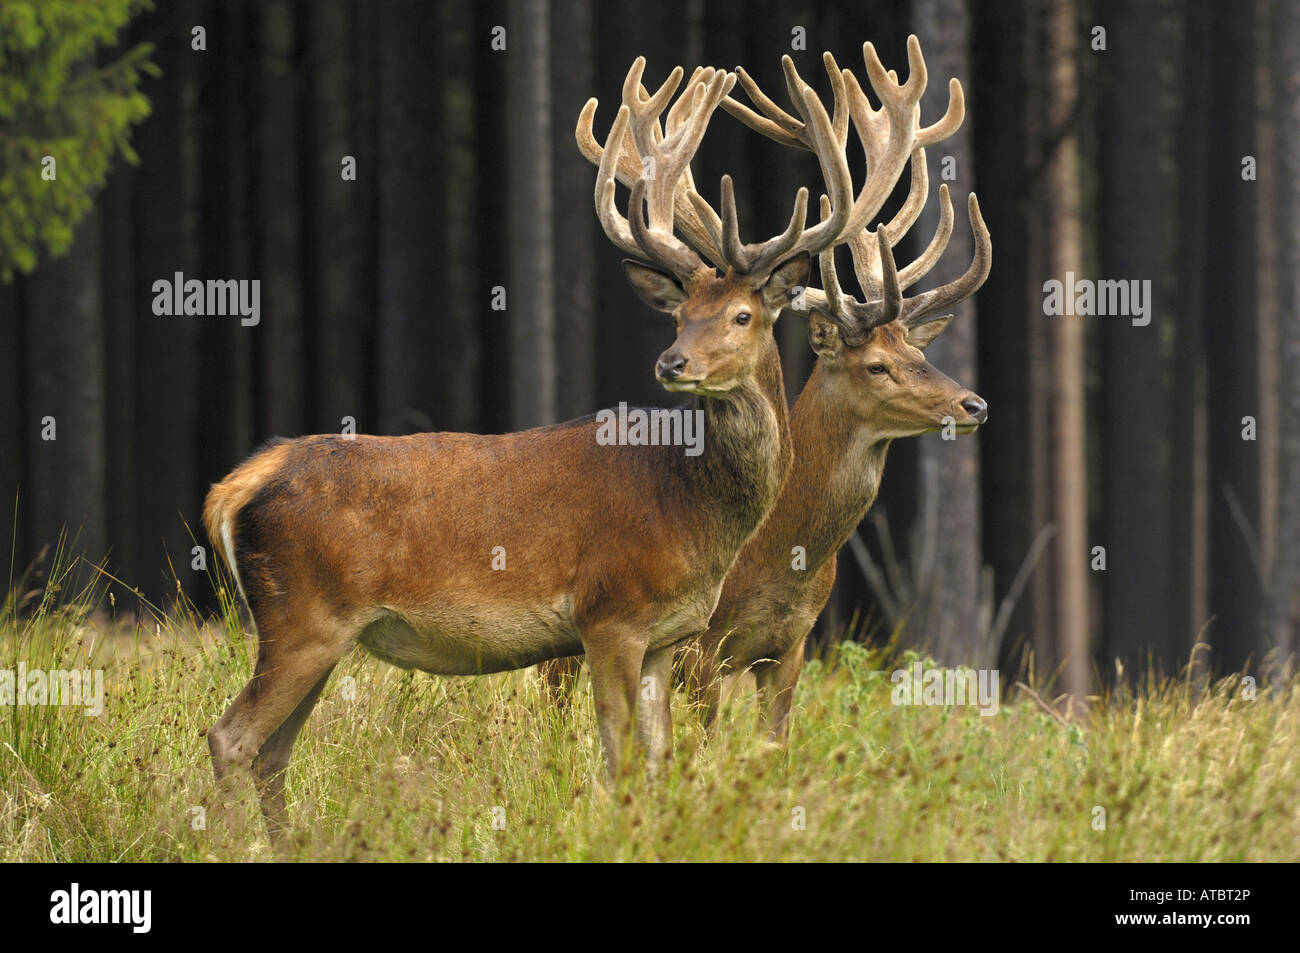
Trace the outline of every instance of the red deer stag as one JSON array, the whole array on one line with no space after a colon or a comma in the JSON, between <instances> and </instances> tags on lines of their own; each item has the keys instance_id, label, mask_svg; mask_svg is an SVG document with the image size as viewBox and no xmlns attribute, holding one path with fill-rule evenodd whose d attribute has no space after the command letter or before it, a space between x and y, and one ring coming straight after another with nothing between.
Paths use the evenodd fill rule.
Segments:
<instances>
[{"instance_id":1,"label":"red deer stag","mask_svg":"<svg viewBox=\"0 0 1300 953\"><path fill-rule=\"evenodd\" d=\"M642 299L675 317L678 337L656 362L656 375L668 390L692 395L705 420L704 448L694 457L677 446L604 446L594 417L507 435L432 433L396 437L319 435L280 441L251 457L209 492L204 511L205 528L233 574L257 625L258 653L253 677L207 734L218 782L252 773L273 836L285 828L284 776L293 745L336 664L356 643L391 664L446 675L474 675L513 669L581 651L589 659L602 747L611 775L623 765L632 729L653 755L666 758L671 738L667 683L674 644L706 629L727 570L777 498L791 461L787 409L772 324L805 282L812 256L839 240L853 198L847 164L833 152L829 119L814 101L801 106L833 197L822 222L806 229L807 191L800 191L789 230L758 246L740 244L730 181L723 179L724 214L705 218L712 230L688 235L725 275L674 234L674 206L707 209L690 182L689 165L714 111L735 83L734 73L698 69L660 128L659 118L684 75L679 66L652 97L639 84L645 60L638 59L628 74L609 142L622 144L629 133L643 175L634 180L626 218L614 208L616 148L598 170L595 194L598 215L609 237L624 251L655 266L626 262L626 273ZM659 680L663 703L636 707L642 675Z\"/></svg>"},{"instance_id":2,"label":"red deer stag","mask_svg":"<svg viewBox=\"0 0 1300 953\"><path fill-rule=\"evenodd\" d=\"M919 102L928 76L916 37L909 37L909 78L903 85L883 67L870 43L863 45L868 78L883 106L873 109L850 70L840 71L829 53L823 58L837 98L836 116L848 114L864 147L869 173L846 233L866 302L859 302L841 292L831 248L820 254L823 291L807 291L811 343L819 359L790 416L796 460L772 514L743 549L726 580L708 630L687 646L688 681L709 725L716 716L723 676L753 669L765 723L776 741L787 737L791 699L802 667L806 636L827 601L835 577L836 555L875 500L888 447L893 439L941 429L949 418L957 433L974 431L987 417L985 402L929 365L921 352L952 320L938 313L973 294L988 276L992 246L973 194L968 209L976 242L975 260L961 279L905 300L900 294L934 268L952 235L953 211L946 186L940 188L941 218L936 234L919 259L898 272L891 249L915 222L929 194L924 148L953 134L965 116L960 82L952 79L946 116L929 127L919 128ZM741 68L740 82L763 116L728 97L722 106L757 131L783 144L806 149L813 143L804 124L778 107ZM889 224L868 230L910 158L912 170L909 197ZM805 87L788 56L782 60L790 96L797 104ZM848 124L836 127L838 147L845 148ZM562 670L557 666L546 672L554 684Z\"/></svg>"},{"instance_id":3,"label":"red deer stag","mask_svg":"<svg viewBox=\"0 0 1300 953\"><path fill-rule=\"evenodd\" d=\"M819 256L823 292L808 291L810 341L819 358L790 416L796 459L780 498L766 522L743 549L728 577L708 631L693 645L691 685L708 724L716 717L721 681L727 674L754 670L764 722L775 741L786 741L791 703L802 665L807 634L830 596L838 554L875 500L890 441L952 426L957 433L971 433L987 420L986 402L930 365L922 352L953 320L945 311L973 294L986 280L991 264L991 241L973 192L967 201L976 254L966 273L952 282L909 298L901 295L934 267L946 247L953 227L953 210L946 185L940 187L941 216L936 234L917 260L898 271L891 249L913 225L927 198L928 179L924 148L953 134L964 117L960 84L952 79L949 112L929 128L914 126L927 74L916 37L909 37L909 78L901 87L885 71L870 44L863 46L868 76L883 108L874 111L851 73L843 71L853 123L864 148L872 178L880 177L879 197L866 220L875 216L910 154L912 184L907 201L890 223L852 233L848 242L864 302L842 293L831 248ZM806 132L768 98L742 69L739 79L761 116L731 98L722 105L755 130L786 144L808 149ZM789 57L784 60L792 91L798 84ZM889 121L890 115L910 117L907 127ZM794 547L801 547L805 560L795 569Z\"/></svg>"}]
</instances>

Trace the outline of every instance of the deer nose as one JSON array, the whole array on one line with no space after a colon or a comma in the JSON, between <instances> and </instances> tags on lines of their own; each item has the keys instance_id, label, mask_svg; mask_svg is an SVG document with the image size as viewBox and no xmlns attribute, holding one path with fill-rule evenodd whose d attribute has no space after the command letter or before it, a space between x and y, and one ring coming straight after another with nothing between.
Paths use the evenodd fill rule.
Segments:
<instances>
[{"instance_id":1,"label":"deer nose","mask_svg":"<svg viewBox=\"0 0 1300 953\"><path fill-rule=\"evenodd\" d=\"M964 399L961 403L961 407L973 418L980 424L986 422L988 415L986 402L976 395L972 394Z\"/></svg>"},{"instance_id":2,"label":"deer nose","mask_svg":"<svg viewBox=\"0 0 1300 953\"><path fill-rule=\"evenodd\" d=\"M678 353L672 352L666 352L656 361L656 373L660 380L677 380L683 373L687 363L687 359Z\"/></svg>"}]
</instances>

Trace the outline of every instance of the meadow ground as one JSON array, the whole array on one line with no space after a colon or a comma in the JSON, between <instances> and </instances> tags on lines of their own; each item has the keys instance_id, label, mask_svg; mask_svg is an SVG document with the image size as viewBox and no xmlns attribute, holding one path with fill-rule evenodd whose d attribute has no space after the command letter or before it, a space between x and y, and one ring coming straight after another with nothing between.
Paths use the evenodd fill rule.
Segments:
<instances>
[{"instance_id":1,"label":"meadow ground","mask_svg":"<svg viewBox=\"0 0 1300 953\"><path fill-rule=\"evenodd\" d=\"M676 751L671 767L653 789L637 778L605 786L585 679L568 708L555 708L532 670L487 677L448 679L395 670L359 652L339 665L297 746L287 782L295 832L284 856L299 860L1106 861L1292 861L1300 858L1300 693L1262 681L1253 699L1237 677L1202 688L1176 678L1094 698L1087 721L1064 724L1023 692L1013 692L992 717L970 707L894 705L888 673L914 660L847 643L809 665L800 685L789 752L774 750L759 738L751 692L738 691L707 743L683 695L675 697ZM0 669L104 669L105 709L97 718L76 707L12 705L0 709L0 861L180 861L276 859L248 797L231 811L218 808L204 733L251 673L255 644L228 601L225 617L205 620L185 608L126 627L89 591L61 598L49 592L19 613L12 598L0 619Z\"/></svg>"}]
</instances>

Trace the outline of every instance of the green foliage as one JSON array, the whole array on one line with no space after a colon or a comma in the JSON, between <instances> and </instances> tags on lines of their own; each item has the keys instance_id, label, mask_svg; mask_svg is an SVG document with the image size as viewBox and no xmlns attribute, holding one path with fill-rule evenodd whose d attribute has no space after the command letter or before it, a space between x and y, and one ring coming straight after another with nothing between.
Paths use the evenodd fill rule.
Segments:
<instances>
[{"instance_id":1,"label":"green foliage","mask_svg":"<svg viewBox=\"0 0 1300 953\"><path fill-rule=\"evenodd\" d=\"M77 225L92 207L92 192L103 186L118 153L131 163L139 161L130 144L130 127L149 115L149 101L138 89L142 74L158 76L158 69L147 59L153 48L143 43L104 65L96 65L96 50L116 45L121 28L151 3L147 0L0 0L0 210L0 280L11 281L15 271L29 272L36 267L42 246L55 256L68 251ZM55 159L55 177L49 180L42 175L46 155Z\"/></svg>"}]
</instances>

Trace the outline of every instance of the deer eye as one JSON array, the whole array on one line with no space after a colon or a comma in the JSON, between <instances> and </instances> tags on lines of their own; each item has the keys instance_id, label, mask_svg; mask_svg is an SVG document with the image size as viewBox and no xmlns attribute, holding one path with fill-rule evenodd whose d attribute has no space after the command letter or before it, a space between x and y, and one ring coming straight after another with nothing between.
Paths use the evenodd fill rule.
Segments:
<instances>
[{"instance_id":1,"label":"deer eye","mask_svg":"<svg viewBox=\"0 0 1300 953\"><path fill-rule=\"evenodd\" d=\"M750 323L752 315L748 312L742 311L735 316L735 323L742 326L748 325Z\"/></svg>"},{"instance_id":2,"label":"deer eye","mask_svg":"<svg viewBox=\"0 0 1300 953\"><path fill-rule=\"evenodd\" d=\"M874 375L878 375L887 373L887 368L884 364L876 362L868 366L868 372Z\"/></svg>"}]
</instances>

